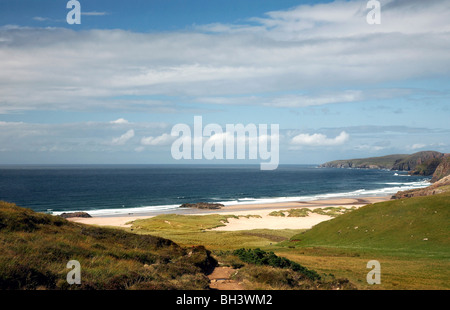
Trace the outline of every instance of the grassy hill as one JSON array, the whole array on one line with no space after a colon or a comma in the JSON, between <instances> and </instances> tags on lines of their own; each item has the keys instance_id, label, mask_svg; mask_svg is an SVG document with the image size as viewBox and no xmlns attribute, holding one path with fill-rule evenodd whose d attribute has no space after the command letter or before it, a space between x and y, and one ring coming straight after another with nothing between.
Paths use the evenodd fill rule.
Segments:
<instances>
[{"instance_id":1,"label":"grassy hill","mask_svg":"<svg viewBox=\"0 0 450 310\"><path fill-rule=\"evenodd\" d=\"M439 195L409 198L378 203L366 206L328 221L320 223L308 231L294 235L290 240L279 243L274 251L279 255L300 263L321 273L327 273L348 279L360 289L390 290L395 289L409 290L450 289L450 212L450 192ZM381 263L381 285L370 285L366 283L367 262L375 259Z\"/></svg>"},{"instance_id":2,"label":"grassy hill","mask_svg":"<svg viewBox=\"0 0 450 310\"><path fill-rule=\"evenodd\" d=\"M42 214L4 202L0 202L0 272L0 289L204 289L209 287L209 281L205 273L216 263L203 247L182 248L170 240L149 235L139 235L119 230L95 227L73 223L56 216ZM81 285L69 285L66 280L69 270L65 267L69 260L79 260L81 267Z\"/></svg>"},{"instance_id":3,"label":"grassy hill","mask_svg":"<svg viewBox=\"0 0 450 310\"><path fill-rule=\"evenodd\" d=\"M170 240L146 234L127 232L123 230L91 226L70 222L63 218L33 211L0 201L0 282L0 289L49 290L68 289L99 290L150 289L155 290L187 290L210 289L210 281L207 275L217 266L217 261L208 250L197 244L184 248ZM236 251L220 250L216 255L224 266L234 266L237 271L233 280L248 289L355 289L354 285L347 280L327 275L320 275L313 270L270 252L242 248ZM153 224L157 226L168 226L159 228L167 232L172 226L174 236L198 232L208 227L220 225L227 217L216 216L192 217L180 217L172 215L169 220L158 218ZM81 266L81 284L70 286L67 281L67 263L71 260L78 260ZM250 235L243 238L264 238L264 234L256 236ZM216 234L210 236L218 238Z\"/></svg>"},{"instance_id":4,"label":"grassy hill","mask_svg":"<svg viewBox=\"0 0 450 310\"><path fill-rule=\"evenodd\" d=\"M391 169L396 162L403 160L410 155L406 154L393 154L395 155L390 155L378 157L361 158L357 159L336 160L325 163L319 166L322 167L347 168L364 168L387 169Z\"/></svg>"},{"instance_id":5,"label":"grassy hill","mask_svg":"<svg viewBox=\"0 0 450 310\"><path fill-rule=\"evenodd\" d=\"M362 249L381 252L385 254L395 254L406 253L410 256L414 254L450 258L450 191L439 195L394 200L368 205L352 212L342 215L332 220L320 223L308 231L296 235L291 238L300 246L317 246Z\"/></svg>"},{"instance_id":6,"label":"grassy hill","mask_svg":"<svg viewBox=\"0 0 450 310\"><path fill-rule=\"evenodd\" d=\"M7 203L0 203L0 289L208 289L210 284L207 275L219 260L220 265L238 267L235 280L245 284L248 289L351 289L356 288L381 289L449 289L450 269L450 192L431 196L400 199L369 205L321 223L304 232L291 230L255 230L236 232L209 231L208 228L219 226L231 216L218 215L198 216L161 215L150 220L141 220L133 223L133 233L122 230L97 227L70 222L60 217L39 213ZM372 287L365 284L366 263L374 258L382 262L382 287ZM69 260L78 260L81 265L82 284L69 286L65 278L70 270L65 267ZM320 280L308 279L302 270L314 271L321 276ZM244 247L256 249L246 254L243 260L235 250ZM204 244L215 250L214 255L198 244ZM155 232L177 242L153 235Z\"/></svg>"},{"instance_id":7,"label":"grassy hill","mask_svg":"<svg viewBox=\"0 0 450 310\"><path fill-rule=\"evenodd\" d=\"M410 171L414 174L427 175L432 175L446 154L434 151L423 151L412 154L397 154L378 157L363 158L357 159L338 160L327 162L319 166L321 167L348 168L388 169L393 170Z\"/></svg>"}]
</instances>

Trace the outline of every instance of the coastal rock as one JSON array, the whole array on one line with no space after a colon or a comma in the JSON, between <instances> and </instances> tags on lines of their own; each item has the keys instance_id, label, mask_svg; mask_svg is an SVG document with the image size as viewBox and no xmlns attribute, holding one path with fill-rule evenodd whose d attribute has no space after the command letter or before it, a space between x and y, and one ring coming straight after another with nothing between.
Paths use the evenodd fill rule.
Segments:
<instances>
[{"instance_id":1,"label":"coastal rock","mask_svg":"<svg viewBox=\"0 0 450 310\"><path fill-rule=\"evenodd\" d=\"M422 165L418 174L427 175L432 175L435 169L438 165L440 161L446 154L434 151L423 151L412 154L397 154L378 157L362 158L357 159L337 160L325 163L319 166L320 167L349 168L370 169L384 169L406 171L413 171L420 165Z\"/></svg>"},{"instance_id":2,"label":"coastal rock","mask_svg":"<svg viewBox=\"0 0 450 310\"><path fill-rule=\"evenodd\" d=\"M440 180L445 177L449 175L450 175L450 154L446 154L446 157L443 158L440 163L436 168L433 174L433 176L431 180L433 183Z\"/></svg>"},{"instance_id":3,"label":"coastal rock","mask_svg":"<svg viewBox=\"0 0 450 310\"><path fill-rule=\"evenodd\" d=\"M409 155L406 154L397 154L393 155L390 155L379 157L361 158L357 159L337 160L331 161L323 164L318 167L344 168L348 168L371 169L391 169L396 162L405 158Z\"/></svg>"},{"instance_id":4,"label":"coastal rock","mask_svg":"<svg viewBox=\"0 0 450 310\"><path fill-rule=\"evenodd\" d=\"M415 169L409 172L410 175L417 175L428 176L433 175L438 166L441 164L441 158L435 158L427 160L423 163L416 166Z\"/></svg>"},{"instance_id":5,"label":"coastal rock","mask_svg":"<svg viewBox=\"0 0 450 310\"><path fill-rule=\"evenodd\" d=\"M89 218L93 217L89 214L85 212L70 212L68 213L63 213L59 215L60 217L67 218L79 217L82 218Z\"/></svg>"},{"instance_id":6,"label":"coastal rock","mask_svg":"<svg viewBox=\"0 0 450 310\"><path fill-rule=\"evenodd\" d=\"M440 180L425 188L414 189L405 191L400 191L395 194L390 198L393 199L399 199L413 197L426 196L439 194L447 191L450 190L449 185L450 187L450 175L448 175Z\"/></svg>"},{"instance_id":7,"label":"coastal rock","mask_svg":"<svg viewBox=\"0 0 450 310\"><path fill-rule=\"evenodd\" d=\"M397 170L410 171L415 170L417 166L424 165L422 166L435 165L434 169L436 168L439 161L433 161L433 159L439 159L443 158L445 154L439 152L433 151L421 151L423 152L418 152L410 155L403 159L396 161L391 169L393 170ZM429 176L435 171L433 169Z\"/></svg>"},{"instance_id":8,"label":"coastal rock","mask_svg":"<svg viewBox=\"0 0 450 310\"><path fill-rule=\"evenodd\" d=\"M219 203L212 203L201 202L197 203L185 203L180 206L180 208L189 208L206 209L220 209L225 206L224 205Z\"/></svg>"}]
</instances>

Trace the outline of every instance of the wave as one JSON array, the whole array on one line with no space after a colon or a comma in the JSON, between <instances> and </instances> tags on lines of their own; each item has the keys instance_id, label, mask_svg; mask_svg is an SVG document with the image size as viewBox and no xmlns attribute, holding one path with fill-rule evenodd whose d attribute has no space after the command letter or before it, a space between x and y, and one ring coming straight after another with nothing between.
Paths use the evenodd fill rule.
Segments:
<instances>
[{"instance_id":1,"label":"wave","mask_svg":"<svg viewBox=\"0 0 450 310\"><path fill-rule=\"evenodd\" d=\"M143 214L152 213L159 213L157 212L179 209L180 204L173 204L175 205L170 205L148 206L135 207L125 208L112 208L106 209L86 210L64 211L52 212L52 214L57 215L67 212L67 213L78 212L86 212L93 216L106 216L123 215L138 214L145 213Z\"/></svg>"},{"instance_id":2,"label":"wave","mask_svg":"<svg viewBox=\"0 0 450 310\"><path fill-rule=\"evenodd\" d=\"M386 196L401 191L430 186L429 180L421 180L423 181L411 182L392 182L382 183L385 184L394 186L385 187L377 189L360 189L347 192L329 193L310 195L282 197L260 197L262 198L250 197L218 201L218 197L210 198L211 202L220 203L226 206L235 205L262 204L302 201L307 201L338 198L350 198L376 196ZM135 214L156 214L165 213L178 210L187 209L185 208L180 208L180 204L172 204L168 205L146 206L126 208L114 208L90 210L64 211L62 212L52 212L56 215L66 212L75 212L80 211L87 212L93 216L113 216Z\"/></svg>"}]
</instances>

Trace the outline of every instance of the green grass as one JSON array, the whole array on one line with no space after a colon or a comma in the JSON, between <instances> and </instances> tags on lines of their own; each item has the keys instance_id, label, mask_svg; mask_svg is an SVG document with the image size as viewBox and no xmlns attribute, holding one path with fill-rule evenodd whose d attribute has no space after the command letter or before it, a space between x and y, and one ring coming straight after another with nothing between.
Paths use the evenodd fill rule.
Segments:
<instances>
[{"instance_id":1,"label":"green grass","mask_svg":"<svg viewBox=\"0 0 450 310\"><path fill-rule=\"evenodd\" d=\"M240 231L215 231L210 229L222 226L227 220L236 216L215 214L199 216L162 215L149 219L135 221L129 229L132 233L117 229L109 229L73 223L58 217L38 213L6 203L0 202L0 288L40 289L206 289L209 284L205 274L216 262L202 245L212 251L214 257L222 264L238 267L237 279L251 289L354 289L450 289L450 192L437 195L394 200L370 205L342 214L344 210L338 207L315 209L316 212L339 215L333 219L321 223L308 230L274 230L264 229ZM271 255L270 260L285 262L285 258L321 275L321 282L308 280L300 273L293 270L244 262L232 252L239 248L254 249L258 248ZM69 286L66 281L66 262L73 259L78 260L82 267L82 286ZM366 284L367 262L374 259L381 263L382 285L371 285ZM292 210L290 214L299 215L305 210Z\"/></svg>"},{"instance_id":2,"label":"green grass","mask_svg":"<svg viewBox=\"0 0 450 310\"><path fill-rule=\"evenodd\" d=\"M297 262L308 268L312 268L320 274L331 274L338 278L346 278L359 289L382 290L390 290L394 289L409 290L450 289L450 276L449 272L450 266L450 261L443 259L401 255L394 255L391 253L384 255L380 252L363 251L356 249L314 247L294 248L281 247L273 250L276 254ZM366 281L366 276L370 269L366 268L367 262L371 260L378 260L381 265L381 285L369 285Z\"/></svg>"},{"instance_id":3,"label":"green grass","mask_svg":"<svg viewBox=\"0 0 450 310\"><path fill-rule=\"evenodd\" d=\"M410 255L414 254L450 258L450 193L439 195L389 201L365 206L359 209L326 222L320 223L307 232L293 236L290 240L295 240L297 246L341 247L370 250L377 250L385 252Z\"/></svg>"},{"instance_id":4,"label":"green grass","mask_svg":"<svg viewBox=\"0 0 450 310\"><path fill-rule=\"evenodd\" d=\"M170 239L183 246L203 245L209 249L235 249L243 247L260 247L269 246L284 240L288 240L292 235L303 230L277 230L261 229L241 231L214 231L209 229L211 229L225 225L229 218L238 218L238 216L213 214L209 215L186 215L167 214L145 219L133 221L130 231L140 234L150 234Z\"/></svg>"},{"instance_id":5,"label":"green grass","mask_svg":"<svg viewBox=\"0 0 450 310\"><path fill-rule=\"evenodd\" d=\"M351 284L360 289L450 289L450 236L449 229L450 193L439 195L395 200L369 205L338 216L331 220L323 222L306 231L284 230L262 230L227 232L201 230L202 222L209 222L212 218L198 217L196 227L191 226L190 234L183 234L181 230L176 232L167 226L156 234L168 237L184 245L203 244L212 251L219 261L223 261L222 251L227 249L252 248L260 248L266 251L272 251L279 256L285 257L321 274L332 275L337 279L349 279ZM272 275L276 281L269 281L270 270L262 267L248 266L240 275L245 275L250 282L246 282L248 287L254 289L268 289L276 287L280 289L289 289L285 282L295 276L286 271L278 271ZM382 285L370 285L366 283L367 262L374 259L380 261L382 268ZM341 213L340 208L332 207L316 211ZM209 223L213 226L218 225L221 219L217 217L215 221ZM234 259L230 259L232 265L240 266ZM180 217L181 222L185 217Z\"/></svg>"},{"instance_id":6,"label":"green grass","mask_svg":"<svg viewBox=\"0 0 450 310\"><path fill-rule=\"evenodd\" d=\"M338 277L343 277L348 279L360 289L450 289L450 192L438 195L387 201L366 206L328 221L320 223L309 230L292 236L289 241L283 241L272 248L276 253L322 273L331 273ZM368 271L366 267L367 262L374 259L381 263L382 285L367 285L365 277Z\"/></svg>"},{"instance_id":7,"label":"green grass","mask_svg":"<svg viewBox=\"0 0 450 310\"><path fill-rule=\"evenodd\" d=\"M77 224L55 216L37 213L8 203L0 202L0 289L90 289L105 290L142 289L181 289L188 290L209 288L209 281L206 274L210 272L217 262L203 246L182 247L170 240L150 235L131 233L122 230ZM347 279L343 281L327 277L319 280L315 271L270 252L240 250L264 256L258 263L245 261L247 257L242 258L237 254L228 253L236 263L239 259L239 281L245 283L245 288L288 289L350 288ZM206 234L219 240L220 234L204 230L219 226L231 216L196 216L190 217L167 215L158 218L150 223L140 221L136 223L166 233L170 231L175 236L198 234ZM275 243L296 233L284 231L254 230L239 234L228 234L225 238L226 244L242 247L246 241L254 246L271 241ZM65 267L69 260L78 260L81 265L81 285L69 285L65 279L69 270ZM237 243L231 242L235 236ZM223 258L223 254L217 256Z\"/></svg>"},{"instance_id":8,"label":"green grass","mask_svg":"<svg viewBox=\"0 0 450 310\"><path fill-rule=\"evenodd\" d=\"M170 240L149 235L137 235L120 230L97 227L73 223L59 217L39 213L4 202L0 202L0 283L0 289L171 289L204 289L210 285L205 273L215 262L203 247L185 249ZM65 279L69 270L65 267L69 260L78 260L81 265L81 285L69 285Z\"/></svg>"},{"instance_id":9,"label":"green grass","mask_svg":"<svg viewBox=\"0 0 450 310\"><path fill-rule=\"evenodd\" d=\"M315 213L328 216L335 217L352 211L356 209L356 207L349 208L341 207L326 207L324 208L316 208L312 209L306 208L299 208L284 210L274 211L268 214L270 216L274 216L285 217L287 213L287 217L307 217L311 213Z\"/></svg>"}]
</instances>

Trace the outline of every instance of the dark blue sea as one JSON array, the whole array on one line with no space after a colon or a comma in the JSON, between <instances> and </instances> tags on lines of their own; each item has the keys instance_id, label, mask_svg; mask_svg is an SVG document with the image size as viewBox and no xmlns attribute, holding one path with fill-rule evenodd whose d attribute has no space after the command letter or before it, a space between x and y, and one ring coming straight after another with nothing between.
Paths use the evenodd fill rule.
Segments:
<instances>
[{"instance_id":1,"label":"dark blue sea","mask_svg":"<svg viewBox=\"0 0 450 310\"><path fill-rule=\"evenodd\" d=\"M87 211L93 215L103 215L171 212L184 203L207 202L219 202L226 205L239 204L299 201L337 197L385 196L401 190L429 186L429 178L417 176L408 176L406 172L379 170L357 169L321 168L309 165L286 165L270 171L261 171L258 165L223 166L211 165L82 165L78 166L0 166L0 199L9 202L41 212L52 212L56 214L71 211Z\"/></svg>"}]
</instances>

